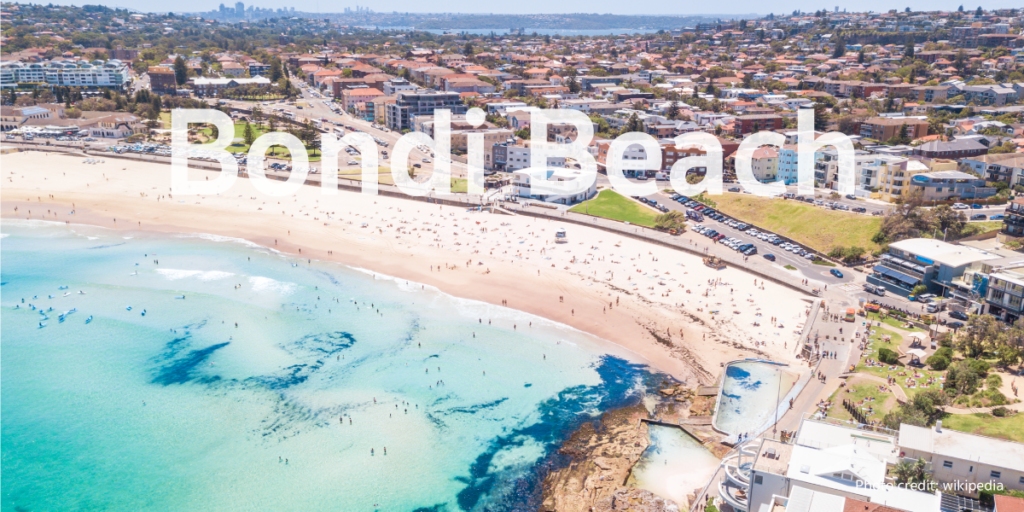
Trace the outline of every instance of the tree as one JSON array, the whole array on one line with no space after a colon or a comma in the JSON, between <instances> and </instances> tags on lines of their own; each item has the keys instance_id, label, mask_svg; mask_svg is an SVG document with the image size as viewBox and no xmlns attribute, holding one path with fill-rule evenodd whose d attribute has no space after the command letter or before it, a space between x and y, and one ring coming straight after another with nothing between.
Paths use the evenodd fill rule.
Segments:
<instances>
[{"instance_id":1,"label":"tree","mask_svg":"<svg viewBox=\"0 0 1024 512\"><path fill-rule=\"evenodd\" d=\"M670 119L674 120L679 118L680 112L680 108L678 102L673 101L670 104L666 112L666 116Z\"/></svg>"},{"instance_id":2,"label":"tree","mask_svg":"<svg viewBox=\"0 0 1024 512\"><path fill-rule=\"evenodd\" d=\"M247 146L251 146L255 140L255 135L251 125L247 122L244 128L243 135L244 141Z\"/></svg>"},{"instance_id":3,"label":"tree","mask_svg":"<svg viewBox=\"0 0 1024 512\"><path fill-rule=\"evenodd\" d=\"M865 61L865 52L862 47L862 49L858 51L858 55L857 60L858 64L863 64Z\"/></svg>"},{"instance_id":4,"label":"tree","mask_svg":"<svg viewBox=\"0 0 1024 512\"><path fill-rule=\"evenodd\" d=\"M845 55L846 49L845 41L843 40L842 36L837 36L835 40L835 48L832 54L832 58L839 58Z\"/></svg>"},{"instance_id":5,"label":"tree","mask_svg":"<svg viewBox=\"0 0 1024 512\"><path fill-rule=\"evenodd\" d=\"M276 58L271 61L270 72L270 77L271 82L276 82L284 77L283 69L281 61Z\"/></svg>"},{"instance_id":6,"label":"tree","mask_svg":"<svg viewBox=\"0 0 1024 512\"><path fill-rule=\"evenodd\" d=\"M173 66L175 75L175 80L177 85L181 86L186 84L188 76L187 73L187 67L185 61L180 55L175 58Z\"/></svg>"},{"instance_id":7,"label":"tree","mask_svg":"<svg viewBox=\"0 0 1024 512\"><path fill-rule=\"evenodd\" d=\"M567 78L566 85L569 90L569 92L573 94L577 94L581 91L581 87L574 73Z\"/></svg>"},{"instance_id":8,"label":"tree","mask_svg":"<svg viewBox=\"0 0 1024 512\"><path fill-rule=\"evenodd\" d=\"M967 66L967 59L965 51L961 48L957 53L955 57L953 62L953 66L957 69L958 73L963 74L963 73Z\"/></svg>"},{"instance_id":9,"label":"tree","mask_svg":"<svg viewBox=\"0 0 1024 512\"><path fill-rule=\"evenodd\" d=\"M673 229L680 233L684 231L686 227L685 216L682 212L673 210L657 216L654 220L654 228L667 231Z\"/></svg>"},{"instance_id":10,"label":"tree","mask_svg":"<svg viewBox=\"0 0 1024 512\"><path fill-rule=\"evenodd\" d=\"M907 40L905 45L904 54L904 58L911 61L914 57L915 53L914 43L914 39L911 35Z\"/></svg>"},{"instance_id":11,"label":"tree","mask_svg":"<svg viewBox=\"0 0 1024 512\"><path fill-rule=\"evenodd\" d=\"M998 321L993 315L971 315L961 333L956 339L956 348L970 358L975 358L983 354L986 348L996 346L999 339L1003 334Z\"/></svg>"},{"instance_id":12,"label":"tree","mask_svg":"<svg viewBox=\"0 0 1024 512\"><path fill-rule=\"evenodd\" d=\"M637 132L644 132L644 126L643 121L640 120L636 112L633 112L622 129L620 133Z\"/></svg>"},{"instance_id":13,"label":"tree","mask_svg":"<svg viewBox=\"0 0 1024 512\"><path fill-rule=\"evenodd\" d=\"M254 122L260 127L262 120L264 117L262 110L258 105L254 105L251 110L251 117Z\"/></svg>"},{"instance_id":14,"label":"tree","mask_svg":"<svg viewBox=\"0 0 1024 512\"><path fill-rule=\"evenodd\" d=\"M814 112L814 130L817 131L823 132L827 131L829 123L829 115L826 109L826 105L821 101L815 103L813 108Z\"/></svg>"},{"instance_id":15,"label":"tree","mask_svg":"<svg viewBox=\"0 0 1024 512\"><path fill-rule=\"evenodd\" d=\"M921 458L913 462L902 460L895 465L892 469L892 475L898 484L907 485L917 485L926 484L932 481L931 475L925 470L926 466L926 462Z\"/></svg>"}]
</instances>

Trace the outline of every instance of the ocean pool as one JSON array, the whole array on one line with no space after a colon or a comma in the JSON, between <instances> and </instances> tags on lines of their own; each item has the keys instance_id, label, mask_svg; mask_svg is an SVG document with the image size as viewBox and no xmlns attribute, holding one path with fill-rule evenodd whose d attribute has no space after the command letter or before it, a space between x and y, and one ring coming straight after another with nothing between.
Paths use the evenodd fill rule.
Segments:
<instances>
[{"instance_id":1,"label":"ocean pool","mask_svg":"<svg viewBox=\"0 0 1024 512\"><path fill-rule=\"evenodd\" d=\"M650 444L631 472L631 484L673 501L684 511L688 508L687 494L694 494L705 486L720 465L720 460L690 435L676 427L650 424L649 429Z\"/></svg>"},{"instance_id":2,"label":"ocean pool","mask_svg":"<svg viewBox=\"0 0 1024 512\"><path fill-rule=\"evenodd\" d=\"M798 375L781 365L759 361L749 360L730 363L726 366L713 426L718 430L731 435L747 434L754 437L780 414L779 407L798 379Z\"/></svg>"}]
</instances>

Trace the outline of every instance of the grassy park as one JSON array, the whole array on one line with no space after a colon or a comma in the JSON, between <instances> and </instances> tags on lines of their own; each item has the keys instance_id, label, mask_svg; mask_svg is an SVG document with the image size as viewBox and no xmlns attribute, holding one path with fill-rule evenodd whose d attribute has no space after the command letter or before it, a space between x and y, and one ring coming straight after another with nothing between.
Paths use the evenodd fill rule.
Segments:
<instances>
[{"instance_id":1,"label":"grassy park","mask_svg":"<svg viewBox=\"0 0 1024 512\"><path fill-rule=\"evenodd\" d=\"M610 189L604 189L596 197L572 207L569 211L626 222L647 227L653 227L655 218L659 215L655 211L641 204Z\"/></svg>"},{"instance_id":2,"label":"grassy park","mask_svg":"<svg viewBox=\"0 0 1024 512\"><path fill-rule=\"evenodd\" d=\"M813 248L826 253L835 247L848 247L855 246L874 251L880 248L871 238L880 230L881 218L825 209L797 201L767 198L744 194L726 194L715 198L719 211L737 219L759 226Z\"/></svg>"},{"instance_id":3,"label":"grassy park","mask_svg":"<svg viewBox=\"0 0 1024 512\"><path fill-rule=\"evenodd\" d=\"M272 157L290 160L291 156L287 148L279 146L274 146L269 149L267 154ZM241 141L237 141L226 148L225 150L232 153L248 153L250 146ZM246 124L243 122L234 122L234 139L244 139L245 128ZM255 139L270 131L266 125L262 125L250 124ZM308 148L306 150L309 162L321 161L321 151ZM200 130L201 134L207 137L213 137L213 129L209 127Z\"/></svg>"},{"instance_id":4,"label":"grassy park","mask_svg":"<svg viewBox=\"0 0 1024 512\"><path fill-rule=\"evenodd\" d=\"M999 418L987 413L976 413L974 414L946 414L942 419L944 428L1014 441L1020 443L1024 442L1024 422L1019 415Z\"/></svg>"}]
</instances>

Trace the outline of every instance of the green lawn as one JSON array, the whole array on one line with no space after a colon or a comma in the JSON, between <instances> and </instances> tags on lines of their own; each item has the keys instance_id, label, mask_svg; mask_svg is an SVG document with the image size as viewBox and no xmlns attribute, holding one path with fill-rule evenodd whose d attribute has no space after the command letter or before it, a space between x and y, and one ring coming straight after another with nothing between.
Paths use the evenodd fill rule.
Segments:
<instances>
[{"instance_id":1,"label":"green lawn","mask_svg":"<svg viewBox=\"0 0 1024 512\"><path fill-rule=\"evenodd\" d=\"M942 381L938 380L946 372L897 365L896 370L890 370L888 365L867 367L866 362L867 358L877 362L879 349L885 348L896 352L903 340L899 334L877 327L870 327L875 330L875 334L869 337L870 345L855 368L855 372L875 375L884 379L889 376L896 377L896 384L900 386L909 398L918 392L927 389L942 389ZM937 380L929 387L924 387L925 382L931 377ZM914 380L919 384L912 388L908 386L907 378ZM881 338L887 334L891 339L887 342ZM906 373L904 377L897 374ZM913 377L915 373L921 377Z\"/></svg>"},{"instance_id":2,"label":"green lawn","mask_svg":"<svg viewBox=\"0 0 1024 512\"><path fill-rule=\"evenodd\" d=\"M880 321L884 324L907 331L914 332L926 332L926 330L915 326L911 327L902 327L906 322L899 319L888 316ZM867 312L867 317L870 321L879 322L879 313Z\"/></svg>"},{"instance_id":3,"label":"green lawn","mask_svg":"<svg viewBox=\"0 0 1024 512\"><path fill-rule=\"evenodd\" d=\"M870 239L880 230L881 218L825 209L797 201L767 198L743 194L726 194L714 198L718 205L718 210L739 220L757 225L825 253L836 247L858 246L872 252L881 248Z\"/></svg>"},{"instance_id":4,"label":"green lawn","mask_svg":"<svg viewBox=\"0 0 1024 512\"><path fill-rule=\"evenodd\" d=\"M267 154L274 157L290 160L290 153L286 148L279 146L274 146L269 149ZM241 141L228 146L225 150L232 153L248 153L250 146ZM267 125L257 126L255 123L251 125L255 139L270 131ZM234 138L244 138L245 127L245 123L241 122L234 122ZM306 149L309 162L321 161L321 153L312 149ZM212 128L205 128L199 132L209 137L212 137Z\"/></svg>"},{"instance_id":5,"label":"green lawn","mask_svg":"<svg viewBox=\"0 0 1024 512\"><path fill-rule=\"evenodd\" d=\"M597 197L579 204L571 208L570 211L621 221L648 227L654 227L654 219L659 215L655 211L641 204L610 189L605 189L600 192Z\"/></svg>"},{"instance_id":6,"label":"green lawn","mask_svg":"<svg viewBox=\"0 0 1024 512\"><path fill-rule=\"evenodd\" d=\"M842 406L842 400L847 399L858 403L863 401L863 407L861 411L868 420L882 420L885 414L895 407L897 402L894 393L878 391L880 383L868 381L849 385L838 390L829 398L835 405L829 410L829 416L839 419L848 420L852 419L851 414ZM851 381L856 382L856 378L850 378ZM872 407L869 414L867 407Z\"/></svg>"},{"instance_id":7,"label":"green lawn","mask_svg":"<svg viewBox=\"0 0 1024 512\"><path fill-rule=\"evenodd\" d=\"M987 413L977 413L973 414L947 414L942 419L942 423L945 428L1018 442L1024 442L1024 417L1019 414L1014 416L999 418Z\"/></svg>"}]
</instances>

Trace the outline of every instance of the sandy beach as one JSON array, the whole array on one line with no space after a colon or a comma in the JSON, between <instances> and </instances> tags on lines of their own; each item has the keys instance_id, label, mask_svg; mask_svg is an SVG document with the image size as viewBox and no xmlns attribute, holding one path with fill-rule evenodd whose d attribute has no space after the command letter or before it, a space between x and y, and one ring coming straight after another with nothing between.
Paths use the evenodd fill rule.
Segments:
<instances>
[{"instance_id":1,"label":"sandy beach","mask_svg":"<svg viewBox=\"0 0 1024 512\"><path fill-rule=\"evenodd\" d=\"M332 261L431 286L458 297L502 305L561 322L632 351L653 366L691 384L712 382L719 373L722 362L744 357L761 357L792 363L794 344L805 321L809 296L731 267L717 272L703 265L699 257L591 228L522 216L469 212L463 208L343 191L324 197L318 187L302 187L294 197L268 197L257 191L248 179L239 179L231 190L219 196L170 197L170 165L106 158L103 164L85 164L82 157L53 153L24 152L3 155L2 217L88 224L119 230L209 234L240 238L312 261ZM218 173L191 169L190 180L214 179ZM569 243L555 244L555 231L565 226Z\"/></svg>"}]
</instances>

